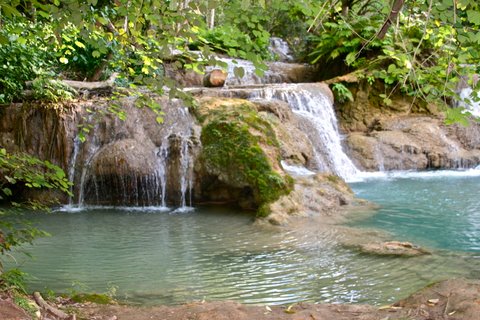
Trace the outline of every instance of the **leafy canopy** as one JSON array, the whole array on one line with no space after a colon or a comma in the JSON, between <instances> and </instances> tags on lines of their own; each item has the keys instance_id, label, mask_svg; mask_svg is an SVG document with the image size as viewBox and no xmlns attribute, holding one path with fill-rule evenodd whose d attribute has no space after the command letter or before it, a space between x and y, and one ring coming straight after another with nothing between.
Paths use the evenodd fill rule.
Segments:
<instances>
[{"instance_id":1,"label":"leafy canopy","mask_svg":"<svg viewBox=\"0 0 480 320\"><path fill-rule=\"evenodd\" d=\"M480 53L478 49L480 42L480 4L474 0L462 0L458 1L444 0L439 1L425 0L409 1L362 0L356 1L326 2L317 15L311 26L312 33L309 39L312 49L309 56L312 63L340 64L342 67L336 72L341 73L356 71L372 80L379 79L391 90L383 96L385 104L390 104L390 95L398 91L422 100L443 105L449 105L453 98L458 99L458 89L466 85L476 87L478 81L473 75L480 71ZM394 21L390 21L392 14L392 2L402 6ZM379 36L379 32L386 23L390 25L384 37ZM461 112L451 113L458 116Z\"/></svg>"}]
</instances>

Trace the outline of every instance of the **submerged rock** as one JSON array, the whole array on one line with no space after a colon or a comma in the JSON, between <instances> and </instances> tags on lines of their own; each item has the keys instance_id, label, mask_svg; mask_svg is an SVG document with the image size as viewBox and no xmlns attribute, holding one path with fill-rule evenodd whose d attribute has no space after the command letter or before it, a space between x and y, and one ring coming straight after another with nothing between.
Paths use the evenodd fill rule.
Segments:
<instances>
[{"instance_id":1,"label":"submerged rock","mask_svg":"<svg viewBox=\"0 0 480 320\"><path fill-rule=\"evenodd\" d=\"M365 253L379 255L400 256L407 257L418 256L428 254L432 254L425 249L415 245L409 242L389 241L388 242L378 243L371 243L363 244L359 246L360 251Z\"/></svg>"}]
</instances>

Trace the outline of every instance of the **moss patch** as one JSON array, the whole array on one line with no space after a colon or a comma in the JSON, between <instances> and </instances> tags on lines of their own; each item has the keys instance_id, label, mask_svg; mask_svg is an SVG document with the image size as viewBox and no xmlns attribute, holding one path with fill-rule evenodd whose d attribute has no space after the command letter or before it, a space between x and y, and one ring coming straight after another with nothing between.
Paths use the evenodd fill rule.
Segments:
<instances>
[{"instance_id":1,"label":"moss patch","mask_svg":"<svg viewBox=\"0 0 480 320\"><path fill-rule=\"evenodd\" d=\"M99 294L95 293L91 294L85 293L79 293L81 294L76 294L71 297L71 301L78 303L90 302L98 304L110 304L113 302L112 298L104 294Z\"/></svg>"},{"instance_id":2,"label":"moss patch","mask_svg":"<svg viewBox=\"0 0 480 320\"><path fill-rule=\"evenodd\" d=\"M273 165L278 167L279 157L279 144L276 138L275 133L270 123L259 115L255 107L248 101L236 99L216 99L203 102L202 107L197 110L197 117L203 124L201 140L203 147L202 156L204 163L208 170L222 177L224 181L237 186L248 185L252 190L255 203L258 207L258 215L265 216L269 214L266 204L275 201L282 195L290 192L294 182L289 176L281 174L273 169Z\"/></svg>"}]
</instances>

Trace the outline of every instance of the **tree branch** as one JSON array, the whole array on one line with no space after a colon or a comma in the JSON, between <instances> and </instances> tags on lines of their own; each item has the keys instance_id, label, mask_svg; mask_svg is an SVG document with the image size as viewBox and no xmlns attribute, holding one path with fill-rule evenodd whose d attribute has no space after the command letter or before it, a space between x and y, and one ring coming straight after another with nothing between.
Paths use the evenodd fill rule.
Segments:
<instances>
[{"instance_id":1,"label":"tree branch","mask_svg":"<svg viewBox=\"0 0 480 320\"><path fill-rule=\"evenodd\" d=\"M404 4L404 0L395 0L394 2L391 10L389 16L382 26L380 30L377 34L377 38L381 40L382 39L384 38L390 26L396 19L398 15Z\"/></svg>"}]
</instances>

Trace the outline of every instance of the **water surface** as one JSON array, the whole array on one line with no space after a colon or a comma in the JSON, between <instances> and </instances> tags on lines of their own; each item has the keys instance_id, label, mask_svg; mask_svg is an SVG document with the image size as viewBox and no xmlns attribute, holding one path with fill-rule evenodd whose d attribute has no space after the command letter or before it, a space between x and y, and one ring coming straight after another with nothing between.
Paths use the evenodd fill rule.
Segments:
<instances>
[{"instance_id":1,"label":"water surface","mask_svg":"<svg viewBox=\"0 0 480 320\"><path fill-rule=\"evenodd\" d=\"M480 200L478 192L480 188L480 179L477 175L447 174L431 172L422 174L400 175L388 178L372 179L351 185L358 196L372 201L382 206L377 214L359 222L357 226L379 228L391 232L395 238L412 241L431 248L473 253L480 257Z\"/></svg>"},{"instance_id":2,"label":"water surface","mask_svg":"<svg viewBox=\"0 0 480 320\"><path fill-rule=\"evenodd\" d=\"M187 212L176 212L147 209L126 210L125 208L93 209L76 212L58 212L47 215L31 215L39 227L49 232L51 237L38 239L34 247L24 248L34 255L34 259L20 258L19 262L24 270L33 276L29 284L31 290L52 289L59 292L82 291L115 293L117 298L133 303L148 304L174 304L194 300L219 300L230 299L245 303L268 304L283 304L301 301L318 302L345 302L383 304L402 298L432 282L452 277L480 277L478 201L475 194L480 182L480 178L442 179L379 179L352 185L358 195L380 203L382 207L378 214L356 224L362 227L376 227L392 232L395 239L412 241L436 250L434 255L408 259L365 255L339 244L340 234L333 228L317 228L310 225L307 232L260 227L253 224L251 215L229 209L204 207Z\"/></svg>"}]
</instances>

